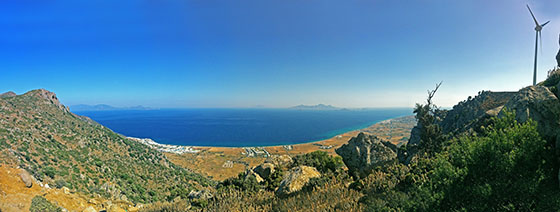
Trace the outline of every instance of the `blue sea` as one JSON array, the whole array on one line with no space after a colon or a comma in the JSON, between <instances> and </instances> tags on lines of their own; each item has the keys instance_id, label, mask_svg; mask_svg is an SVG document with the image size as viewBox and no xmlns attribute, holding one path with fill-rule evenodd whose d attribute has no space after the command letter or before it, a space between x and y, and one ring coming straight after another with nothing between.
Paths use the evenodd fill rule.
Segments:
<instances>
[{"instance_id":1,"label":"blue sea","mask_svg":"<svg viewBox=\"0 0 560 212\"><path fill-rule=\"evenodd\" d=\"M209 146L234 147L284 145L311 142L326 139L345 132L363 128L383 120L404 116L412 115L412 109L408 108L392 109L335 110L325 111L282 109L175 109L141 110L84 111L74 112L77 114L87 116L118 133L128 136L142 138L150 138L159 143L194 146Z\"/></svg>"}]
</instances>

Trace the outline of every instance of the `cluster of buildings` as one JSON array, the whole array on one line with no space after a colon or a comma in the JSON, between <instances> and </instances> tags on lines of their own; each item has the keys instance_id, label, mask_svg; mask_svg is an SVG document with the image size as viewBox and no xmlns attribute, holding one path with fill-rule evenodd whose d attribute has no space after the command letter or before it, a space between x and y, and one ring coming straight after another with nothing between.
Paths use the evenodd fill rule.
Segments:
<instances>
[{"instance_id":1,"label":"cluster of buildings","mask_svg":"<svg viewBox=\"0 0 560 212\"><path fill-rule=\"evenodd\" d=\"M166 152L179 154L188 153L198 153L200 150L193 149L192 147L188 146L172 145L164 144L160 144L148 138L142 138L126 137L129 139L146 145L151 147L152 148L162 152Z\"/></svg>"},{"instance_id":2,"label":"cluster of buildings","mask_svg":"<svg viewBox=\"0 0 560 212\"><path fill-rule=\"evenodd\" d=\"M270 157L270 153L263 148L261 147L247 147L243 148L245 150L245 152L242 152L242 154L247 156L248 157Z\"/></svg>"}]
</instances>

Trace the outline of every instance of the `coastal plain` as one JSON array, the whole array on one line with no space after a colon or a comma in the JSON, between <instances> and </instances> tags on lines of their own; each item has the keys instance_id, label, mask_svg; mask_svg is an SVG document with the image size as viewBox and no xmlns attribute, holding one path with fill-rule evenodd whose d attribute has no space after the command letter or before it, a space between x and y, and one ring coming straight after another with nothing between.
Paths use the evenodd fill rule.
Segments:
<instances>
[{"instance_id":1,"label":"coastal plain","mask_svg":"<svg viewBox=\"0 0 560 212\"><path fill-rule=\"evenodd\" d=\"M294 156L315 151L324 151L332 155L336 155L335 150L347 142L361 132L367 133L388 141L398 146L407 142L411 130L417 122L413 116L405 116L379 122L363 129L350 131L324 140L307 143L288 145L257 147L191 147L198 152L177 154L168 152L164 153L169 160L175 164L198 173L219 181L236 176L249 168L256 166L264 162L268 157L284 155Z\"/></svg>"}]
</instances>

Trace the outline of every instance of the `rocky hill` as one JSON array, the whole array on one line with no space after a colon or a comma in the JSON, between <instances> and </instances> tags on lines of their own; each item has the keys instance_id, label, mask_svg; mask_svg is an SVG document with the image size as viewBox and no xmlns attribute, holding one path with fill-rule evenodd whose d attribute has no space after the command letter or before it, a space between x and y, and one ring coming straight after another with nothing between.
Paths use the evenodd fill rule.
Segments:
<instances>
[{"instance_id":1,"label":"rocky hill","mask_svg":"<svg viewBox=\"0 0 560 212\"><path fill-rule=\"evenodd\" d=\"M132 203L146 203L164 200L171 200L179 196L185 197L189 192L201 189L213 183L190 171L172 164L163 154L144 145L126 138L96 123L88 118L79 116L70 112L67 107L61 104L54 93L43 89L31 91L21 95L4 95L0 100L0 162L3 166L18 167L25 170L37 184L33 186L65 188L72 193L86 194L91 197L98 197L116 201L124 201ZM95 209L103 209L103 204L95 205Z\"/></svg>"},{"instance_id":2,"label":"rocky hill","mask_svg":"<svg viewBox=\"0 0 560 212\"><path fill-rule=\"evenodd\" d=\"M535 86L529 86L515 92L501 92L483 91L473 98L469 97L467 100L460 102L450 110L438 110L435 114L436 118L435 123L440 126L442 133L453 137L466 133L481 132L488 123L493 117L502 117L506 110L515 112L516 120L521 123L525 123L530 119L537 122L538 131L541 136L560 151L560 102L559 98L560 94L559 90L560 86L560 68L550 72L548 79ZM407 145L412 146L416 146L421 145L420 136L422 126L418 125L411 130L411 135ZM399 152L399 158L406 163L410 162L413 155L417 152L408 150L407 156L403 156L404 152Z\"/></svg>"}]
</instances>

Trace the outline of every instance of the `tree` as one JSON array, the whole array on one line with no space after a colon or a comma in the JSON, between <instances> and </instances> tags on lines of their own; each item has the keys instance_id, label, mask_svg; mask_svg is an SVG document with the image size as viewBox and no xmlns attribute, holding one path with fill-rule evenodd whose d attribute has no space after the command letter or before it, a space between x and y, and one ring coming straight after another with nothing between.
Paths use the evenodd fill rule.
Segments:
<instances>
[{"instance_id":1,"label":"tree","mask_svg":"<svg viewBox=\"0 0 560 212\"><path fill-rule=\"evenodd\" d=\"M443 82L439 82L436 86L434 90L428 90L428 96L426 105L416 104L414 111L415 116L418 121L418 125L421 131L420 136L420 146L421 150L431 156L435 155L435 153L440 152L442 148L444 142L446 138L443 134L440 126L436 123L437 119L436 115L439 111L439 109L434 103L433 105L432 99Z\"/></svg>"}]
</instances>

